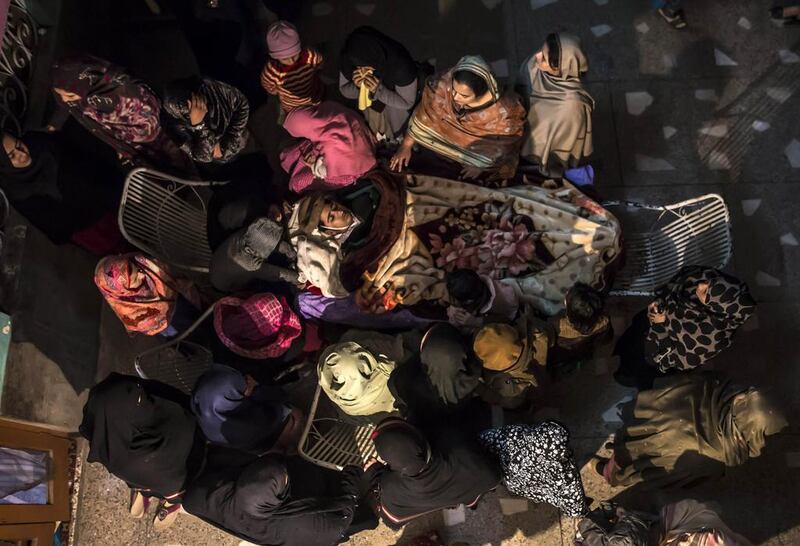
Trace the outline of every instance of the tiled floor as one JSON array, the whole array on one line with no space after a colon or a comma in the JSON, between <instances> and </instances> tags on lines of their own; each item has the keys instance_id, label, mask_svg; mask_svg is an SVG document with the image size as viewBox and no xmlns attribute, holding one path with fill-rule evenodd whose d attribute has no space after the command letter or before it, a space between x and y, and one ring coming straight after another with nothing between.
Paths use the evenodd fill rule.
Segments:
<instances>
[{"instance_id":1,"label":"tiled floor","mask_svg":"<svg viewBox=\"0 0 800 546\"><path fill-rule=\"evenodd\" d=\"M791 408L792 428L770 443L762 457L730 472L725 480L691 492L692 496L716 499L727 522L759 545L792 546L800 543L800 409L796 401L800 398L800 213L800 29L778 27L768 19L767 2L685 2L690 26L684 33L671 30L650 11L648 0L472 0L354 1L303 2L298 23L305 41L326 53L325 81L336 81L336 54L348 32L363 23L376 26L406 44L415 56L444 70L467 53L480 53L501 73L513 78L521 61L537 49L549 31L569 31L580 35L590 62L589 87L596 100L594 127L598 188L606 197L664 204L711 192L722 194L730 210L736 248L730 269L749 282L761 304L757 315L740 334L734 348L713 363L744 381L770 389ZM475 512L466 510L464 522L448 527L439 513L395 533L385 528L351 538L351 546L406 544L416 532L440 527L448 541L463 541L471 545L569 546L574 522L547 506L509 502L503 491L489 496ZM86 464L77 528L80 546L153 545L234 545L240 542L187 515L166 533L156 534L148 521L126 518L127 490L99 465ZM534 417L556 416L571 428L575 452L582 466L615 429L615 404L630 393L612 381L613 361L603 361L586 367L552 390ZM21 400L18 412L76 425L88 370L59 358L40 363L41 395ZM181 73L188 65L162 53L165 49L186 56L186 44L160 31L130 42L128 54L138 55L137 69L158 75ZM140 340L131 340L104 309L97 378L112 370L129 370ZM596 499L619 498L636 507L652 510L670 496L609 489L587 466L582 471L587 493ZM71 16L68 44L81 43L80 32L93 28L86 44L111 44L107 12L87 21ZM278 136L271 124L275 117L272 103L254 114L253 132L273 156ZM612 300L618 333L641 301ZM19 361L36 359L33 348L18 347ZM90 339L77 333L73 345ZM45 245L32 245L39 252L50 252Z\"/></svg>"}]
</instances>

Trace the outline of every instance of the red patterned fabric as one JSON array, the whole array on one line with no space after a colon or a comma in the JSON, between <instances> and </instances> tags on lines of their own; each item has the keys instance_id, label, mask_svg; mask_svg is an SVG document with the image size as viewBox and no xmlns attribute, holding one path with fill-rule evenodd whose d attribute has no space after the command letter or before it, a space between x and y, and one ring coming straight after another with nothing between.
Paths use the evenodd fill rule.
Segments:
<instances>
[{"instance_id":1,"label":"red patterned fabric","mask_svg":"<svg viewBox=\"0 0 800 546\"><path fill-rule=\"evenodd\" d=\"M216 304L214 311L214 328L220 340L235 354L252 359L275 358L284 354L289 348L293 340L299 336L302 330L300 320L282 296L278 298L270 293L260 293L245 300L234 297L225 297Z\"/></svg>"}]
</instances>

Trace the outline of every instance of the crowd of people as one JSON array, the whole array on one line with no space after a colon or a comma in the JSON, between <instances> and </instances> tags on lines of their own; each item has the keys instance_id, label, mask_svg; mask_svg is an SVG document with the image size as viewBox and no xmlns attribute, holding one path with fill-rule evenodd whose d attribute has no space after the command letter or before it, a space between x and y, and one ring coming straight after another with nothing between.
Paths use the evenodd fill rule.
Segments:
<instances>
[{"instance_id":1,"label":"crowd of people","mask_svg":"<svg viewBox=\"0 0 800 546\"><path fill-rule=\"evenodd\" d=\"M605 297L625 257L620 222L599 204L591 167L593 99L581 80L590 67L577 37L565 33L550 34L520 68L520 87L504 90L483 57L468 54L442 73L416 60L404 45L374 27L359 27L348 36L337 60L304 45L294 25L278 20L266 33L269 56L261 74L262 89L280 102L277 121L292 139L279 153L286 182L272 176L252 142L247 96L229 83L201 77L156 88L110 62L91 56L66 58L53 66L53 94L57 108L109 147L90 156L54 125L48 131L4 136L0 184L14 207L55 243L73 242L100 256L93 280L128 333L171 338L186 330L210 304L214 308L206 334L215 362L187 395L159 382L115 373L91 389L79 432L90 442L89 461L100 463L131 487L131 515L139 518L156 501L156 528L170 526L182 509L253 544L331 546L382 521L394 529L420 516L460 504L472 507L502 482L511 494L552 505L580 521L575 542L588 545L750 544L729 529L709 507L689 499L665 506L659 517L587 500L566 427L557 421L527 422L541 394L571 365L591 359L597 348L615 339ZM595 460L596 471L613 486L688 487L759 455L768 438L788 425L781 412L758 387L735 384L722 373L704 371L704 364L734 343L736 331L756 310L747 285L728 274L707 267L686 266L665 286L616 341L617 381L640 390L626 408L609 458ZM207 283L187 275L164 260L127 247L115 224L124 173L138 165L192 179L230 179L211 189L207 235L213 251ZM296 456L307 415L287 396L286 385L303 377L310 365L322 392L346 422L370 426L378 458L334 473ZM322 65L337 62L339 96L319 79ZM503 408L518 423L493 428L487 419L491 405Z\"/></svg>"}]
</instances>

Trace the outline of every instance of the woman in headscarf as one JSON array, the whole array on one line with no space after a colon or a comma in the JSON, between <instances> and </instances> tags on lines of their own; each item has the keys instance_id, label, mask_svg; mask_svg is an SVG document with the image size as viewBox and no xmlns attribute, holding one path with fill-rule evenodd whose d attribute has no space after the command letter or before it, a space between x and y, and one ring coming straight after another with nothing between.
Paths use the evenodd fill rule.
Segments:
<instances>
[{"instance_id":1,"label":"woman in headscarf","mask_svg":"<svg viewBox=\"0 0 800 546\"><path fill-rule=\"evenodd\" d=\"M243 467L207 467L187 488L183 502L186 511L223 530L249 542L274 546L334 546L346 539L358 505L360 470L350 466L341 475L338 491L318 492L323 489L317 483L316 492L298 492L294 482L310 474L317 476L331 471L325 471L300 461L287 468L290 462L268 454Z\"/></svg>"},{"instance_id":2,"label":"woman in headscarf","mask_svg":"<svg viewBox=\"0 0 800 546\"><path fill-rule=\"evenodd\" d=\"M84 56L64 59L54 64L52 69L53 89L57 103L65 107L70 114L90 132L113 148L123 162L174 170L180 173L192 169L190 159L179 150L162 129L160 121L161 102L148 86L128 74L123 68L93 56Z\"/></svg>"},{"instance_id":3,"label":"woman in headscarf","mask_svg":"<svg viewBox=\"0 0 800 546\"><path fill-rule=\"evenodd\" d=\"M547 360L547 354L554 341L553 330L543 321L533 316L532 309L526 308L513 325L508 323L493 323L483 326L476 334L473 341L473 350L482 365L484 388L482 394L483 399L488 403L508 409L518 409L531 400L531 396L535 389L540 386Z\"/></svg>"},{"instance_id":4,"label":"woman in headscarf","mask_svg":"<svg viewBox=\"0 0 800 546\"><path fill-rule=\"evenodd\" d=\"M742 536L730 530L717 513L706 504L690 499L686 499L666 505L661 509L660 519L644 512L631 511L612 503L601 503L601 508L594 510L579 522L575 540L575 546L679 546L752 546L751 542Z\"/></svg>"},{"instance_id":5,"label":"woman in headscarf","mask_svg":"<svg viewBox=\"0 0 800 546\"><path fill-rule=\"evenodd\" d=\"M217 162L222 163L231 161L240 153L247 143L248 135L249 104L243 93L234 87L223 82L206 78L200 79L193 78L168 85L163 92L163 106L166 128L180 148L195 161L201 163Z\"/></svg>"},{"instance_id":6,"label":"woman in headscarf","mask_svg":"<svg viewBox=\"0 0 800 546\"><path fill-rule=\"evenodd\" d=\"M620 357L620 367L615 376L619 383L647 388L657 376L678 371L688 371L701 366L732 344L735 333L755 311L756 305L746 283L716 269L699 266L683 267L656 295L656 299L643 311L634 317L631 325L618 341L615 350Z\"/></svg>"},{"instance_id":7,"label":"woman in headscarf","mask_svg":"<svg viewBox=\"0 0 800 546\"><path fill-rule=\"evenodd\" d=\"M758 389L739 386L715 374L706 373L695 375L682 375L658 380L654 389L640 392L635 400L627 404L622 411L623 427L614 437L612 458L600 461L596 468L612 486L629 486L640 482L649 488L688 487L706 479L723 476L726 467L737 466L760 455L768 436L778 433L787 425L786 418Z\"/></svg>"},{"instance_id":8,"label":"woman in headscarf","mask_svg":"<svg viewBox=\"0 0 800 546\"><path fill-rule=\"evenodd\" d=\"M303 327L297 315L283 296L277 296L271 293L259 293L246 298L231 296L223 298L215 304L214 315L214 328L221 342L231 351L239 356L251 359L271 359L281 357L291 348L295 341L302 343L300 337L303 332Z\"/></svg>"},{"instance_id":9,"label":"woman in headscarf","mask_svg":"<svg viewBox=\"0 0 800 546\"><path fill-rule=\"evenodd\" d=\"M301 141L283 150L280 155L282 168L290 175L289 190L298 193L311 189L331 189L352 184L376 165L375 150L375 141L363 119L350 109L331 101L325 101L316 106L296 109L288 113L283 126L289 134Z\"/></svg>"},{"instance_id":10,"label":"woman in headscarf","mask_svg":"<svg viewBox=\"0 0 800 546\"><path fill-rule=\"evenodd\" d=\"M215 249L209 268L209 280L216 289L225 292L232 292L248 288L256 288L263 283L284 283L297 284L298 278L293 266L296 255L288 241L282 240L284 232L281 224L267 217L258 217L229 236Z\"/></svg>"},{"instance_id":11,"label":"woman in headscarf","mask_svg":"<svg viewBox=\"0 0 800 546\"><path fill-rule=\"evenodd\" d=\"M470 402L474 400L480 387L481 369L480 364L470 350L466 341L454 327L445 323L439 323L429 328L423 336L419 346L419 356L398 367L391 376L390 385L398 394L398 402L402 404L401 410L410 422L418 426L424 426L437 419L460 418Z\"/></svg>"},{"instance_id":12,"label":"woman in headscarf","mask_svg":"<svg viewBox=\"0 0 800 546\"><path fill-rule=\"evenodd\" d=\"M88 462L100 462L110 473L123 480L133 489L132 514L141 517L146 507L142 508L143 497L154 496L165 500L156 517L156 527L166 526L174 520L180 508L179 499L187 482L201 469L205 451L205 443L197 429L195 420L189 410L186 396L164 384L131 376L112 373L107 378L90 389L79 430L80 434L89 441ZM140 514L133 513L134 500L139 502Z\"/></svg>"},{"instance_id":13,"label":"woman in headscarf","mask_svg":"<svg viewBox=\"0 0 800 546\"><path fill-rule=\"evenodd\" d=\"M484 431L479 435L483 445L500 459L504 475L503 482L509 492L532 500L538 503L544 502L553 505L566 515L572 517L578 517L586 513L587 503L580 475L568 443L570 434L563 425L554 421L546 421L537 425L510 425Z\"/></svg>"},{"instance_id":14,"label":"woman in headscarf","mask_svg":"<svg viewBox=\"0 0 800 546\"><path fill-rule=\"evenodd\" d=\"M417 64L403 45L372 27L363 26L354 30L347 38L341 53L339 80L339 90L345 98L358 100L358 106L364 113L370 128L376 136L391 140L400 135L416 101L418 85Z\"/></svg>"},{"instance_id":15,"label":"woman in headscarf","mask_svg":"<svg viewBox=\"0 0 800 546\"><path fill-rule=\"evenodd\" d=\"M687 499L663 506L660 516L661 522L659 528L659 546L704 546L708 545L731 546L753 546L749 540L731 530L722 520L719 515L706 504L691 499Z\"/></svg>"},{"instance_id":16,"label":"woman in headscarf","mask_svg":"<svg viewBox=\"0 0 800 546\"><path fill-rule=\"evenodd\" d=\"M147 335L174 335L189 325L197 313L198 301L194 288L185 281L176 279L166 265L155 259L140 253L126 254L109 256L100 260L96 266L94 280L102 295L129 333L137 332Z\"/></svg>"},{"instance_id":17,"label":"woman in headscarf","mask_svg":"<svg viewBox=\"0 0 800 546\"><path fill-rule=\"evenodd\" d=\"M215 364L200 377L193 390L191 400L191 408L204 435L211 442L260 455L269 451L293 451L297 445L304 421L302 412L288 404L285 396L278 388L259 384L253 379L228 366Z\"/></svg>"},{"instance_id":18,"label":"woman in headscarf","mask_svg":"<svg viewBox=\"0 0 800 546\"><path fill-rule=\"evenodd\" d=\"M416 143L457 164L463 178L494 182L509 179L515 174L522 142L525 120L525 110L518 96L510 91L502 93L488 63L481 56L465 56L451 70L436 78L430 79L424 89L421 101L413 113L404 140L390 162L390 167L398 172L408 165L412 155L412 147Z\"/></svg>"},{"instance_id":19,"label":"woman in headscarf","mask_svg":"<svg viewBox=\"0 0 800 546\"><path fill-rule=\"evenodd\" d=\"M448 302L445 274L456 269L468 268L494 279L502 279L520 293L519 300L550 316L563 307L565 293L578 281L600 289L607 283L607 267L619 256L619 222L608 212L567 183L552 189L534 186L495 190L454 180L410 174L404 180L375 169L354 186L332 194L312 193L296 202L287 227L290 241L296 250L299 278L317 287L324 296L344 298L353 293L362 310L380 314L400 306L410 307L427 302L444 305Z\"/></svg>"},{"instance_id":20,"label":"woman in headscarf","mask_svg":"<svg viewBox=\"0 0 800 546\"><path fill-rule=\"evenodd\" d=\"M320 387L337 407L348 416L375 422L398 410L395 395L389 387L390 376L397 366L407 361L411 356L403 345L402 336L393 336L373 331L349 330L342 337L339 342L326 348L320 356L317 369Z\"/></svg>"},{"instance_id":21,"label":"woman in headscarf","mask_svg":"<svg viewBox=\"0 0 800 546\"><path fill-rule=\"evenodd\" d=\"M116 212L121 194L122 174L98 156L90 157L66 138L57 133L28 132L19 139L6 132L2 134L4 152L0 156L0 186L13 207L55 244L64 244L70 241L103 256L114 251L123 240L116 223Z\"/></svg>"},{"instance_id":22,"label":"woman in headscarf","mask_svg":"<svg viewBox=\"0 0 800 546\"><path fill-rule=\"evenodd\" d=\"M548 35L542 47L523 64L521 71L524 86L529 95L530 105L528 116L529 131L521 151L522 157L539 165L540 171L546 175L560 177L567 170L581 165L593 153L592 132L592 112L594 108L594 101L579 78L588 71L588 62L580 47L580 41L576 36L565 33L554 33Z\"/></svg>"},{"instance_id":23,"label":"woman in headscarf","mask_svg":"<svg viewBox=\"0 0 800 546\"><path fill-rule=\"evenodd\" d=\"M375 430L372 436L378 455L385 464L374 462L365 472L375 483L374 493L380 515L389 527L398 527L420 516L463 503L469 507L476 506L482 495L498 485L501 477L499 469L481 450L478 445L460 437L445 429L430 437L437 439L432 445L418 429L401 419L390 418L383 421Z\"/></svg>"}]
</instances>

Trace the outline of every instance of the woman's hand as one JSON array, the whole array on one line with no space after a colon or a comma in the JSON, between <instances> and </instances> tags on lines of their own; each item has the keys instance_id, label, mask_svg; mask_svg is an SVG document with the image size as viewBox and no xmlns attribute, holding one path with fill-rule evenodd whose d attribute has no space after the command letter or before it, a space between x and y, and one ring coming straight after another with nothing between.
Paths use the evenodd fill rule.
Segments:
<instances>
[{"instance_id":1,"label":"woman's hand","mask_svg":"<svg viewBox=\"0 0 800 546\"><path fill-rule=\"evenodd\" d=\"M221 148L219 143L216 143L212 151L212 155L213 159L221 159L222 157L222 153Z\"/></svg>"},{"instance_id":2,"label":"woman's hand","mask_svg":"<svg viewBox=\"0 0 800 546\"><path fill-rule=\"evenodd\" d=\"M473 180L479 178L483 174L483 170L477 167L471 166L464 166L461 171L459 178L463 180L464 179L471 179Z\"/></svg>"},{"instance_id":3,"label":"woman's hand","mask_svg":"<svg viewBox=\"0 0 800 546\"><path fill-rule=\"evenodd\" d=\"M389 165L391 170L399 172L408 166L412 155L412 145L408 144L404 141L390 160Z\"/></svg>"},{"instance_id":4,"label":"woman's hand","mask_svg":"<svg viewBox=\"0 0 800 546\"><path fill-rule=\"evenodd\" d=\"M373 72L373 67L367 67L363 66L361 67L356 67L352 75L353 83L359 87L366 78L371 76Z\"/></svg>"},{"instance_id":5,"label":"woman's hand","mask_svg":"<svg viewBox=\"0 0 800 546\"><path fill-rule=\"evenodd\" d=\"M309 167L313 168L317 158L318 154L313 146L306 146L301 152L301 161Z\"/></svg>"},{"instance_id":6,"label":"woman's hand","mask_svg":"<svg viewBox=\"0 0 800 546\"><path fill-rule=\"evenodd\" d=\"M367 88L371 93L375 93L377 89L380 84L380 80L372 75L368 75L364 80L364 82Z\"/></svg>"},{"instance_id":7,"label":"woman's hand","mask_svg":"<svg viewBox=\"0 0 800 546\"><path fill-rule=\"evenodd\" d=\"M200 95L193 93L188 101L189 115L191 125L197 125L203 121L207 112L207 105L205 99Z\"/></svg>"},{"instance_id":8,"label":"woman's hand","mask_svg":"<svg viewBox=\"0 0 800 546\"><path fill-rule=\"evenodd\" d=\"M654 301L649 304L647 309L648 313L648 318L651 324L658 324L666 322L666 315L662 308L662 305L660 301Z\"/></svg>"}]
</instances>

